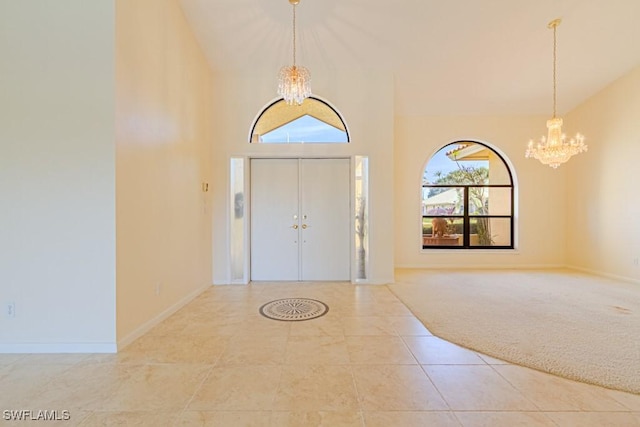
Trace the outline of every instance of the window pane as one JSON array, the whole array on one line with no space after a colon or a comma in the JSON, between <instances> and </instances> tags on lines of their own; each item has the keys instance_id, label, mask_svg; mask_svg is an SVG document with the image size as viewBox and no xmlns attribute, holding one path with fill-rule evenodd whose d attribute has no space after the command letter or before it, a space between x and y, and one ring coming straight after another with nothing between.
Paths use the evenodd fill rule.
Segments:
<instances>
[{"instance_id":1,"label":"window pane","mask_svg":"<svg viewBox=\"0 0 640 427\"><path fill-rule=\"evenodd\" d=\"M433 217L423 217L423 246L461 246L463 243L462 233L463 227L463 219L461 218Z\"/></svg>"},{"instance_id":2,"label":"window pane","mask_svg":"<svg viewBox=\"0 0 640 427\"><path fill-rule=\"evenodd\" d=\"M511 218L470 218L470 246L511 246Z\"/></svg>"},{"instance_id":3,"label":"window pane","mask_svg":"<svg viewBox=\"0 0 640 427\"><path fill-rule=\"evenodd\" d=\"M334 109L324 102L315 98L306 98L302 105L289 105L283 100L278 101L266 108L259 117L252 130L251 143L273 143L277 144L296 143L349 143L349 137L343 120Z\"/></svg>"},{"instance_id":4,"label":"window pane","mask_svg":"<svg viewBox=\"0 0 640 427\"><path fill-rule=\"evenodd\" d=\"M462 214L464 211L464 204L463 202L464 192L463 188L431 187L423 187L423 200L422 211L423 215L453 215Z\"/></svg>"},{"instance_id":5,"label":"window pane","mask_svg":"<svg viewBox=\"0 0 640 427\"><path fill-rule=\"evenodd\" d=\"M494 152L490 150L489 157L489 173L487 183L494 185L512 185L511 176L507 167L503 160Z\"/></svg>"},{"instance_id":6,"label":"window pane","mask_svg":"<svg viewBox=\"0 0 640 427\"><path fill-rule=\"evenodd\" d=\"M265 143L347 143L347 135L345 131L335 128L309 115L305 115L297 119L273 130L263 135L261 134L258 142Z\"/></svg>"},{"instance_id":7,"label":"window pane","mask_svg":"<svg viewBox=\"0 0 640 427\"><path fill-rule=\"evenodd\" d=\"M355 204L356 208L355 227L356 270L356 279L360 280L367 279L369 250L368 215L368 190L369 182L368 157L364 156L355 156Z\"/></svg>"},{"instance_id":8,"label":"window pane","mask_svg":"<svg viewBox=\"0 0 640 427\"><path fill-rule=\"evenodd\" d=\"M439 150L431 159L428 164L423 179L430 184L456 184L460 185L477 184L488 184L489 159L488 155L489 149L482 145L470 142L461 142L448 145Z\"/></svg>"},{"instance_id":9,"label":"window pane","mask_svg":"<svg viewBox=\"0 0 640 427\"><path fill-rule=\"evenodd\" d=\"M511 210L512 206L511 199L511 187L470 187L469 190L470 205L469 212L470 215L511 215Z\"/></svg>"},{"instance_id":10,"label":"window pane","mask_svg":"<svg viewBox=\"0 0 640 427\"><path fill-rule=\"evenodd\" d=\"M246 220L244 200L245 200L244 187L244 158L231 158L230 163L230 199L229 203L231 211L229 228L230 234L230 250L231 278L232 282L244 282L245 260L245 234Z\"/></svg>"},{"instance_id":11,"label":"window pane","mask_svg":"<svg viewBox=\"0 0 640 427\"><path fill-rule=\"evenodd\" d=\"M424 184L481 185L485 184L502 185L512 185L511 178L506 165L500 156L487 146L473 142L462 141L444 146L430 160L426 168L423 179Z\"/></svg>"}]
</instances>

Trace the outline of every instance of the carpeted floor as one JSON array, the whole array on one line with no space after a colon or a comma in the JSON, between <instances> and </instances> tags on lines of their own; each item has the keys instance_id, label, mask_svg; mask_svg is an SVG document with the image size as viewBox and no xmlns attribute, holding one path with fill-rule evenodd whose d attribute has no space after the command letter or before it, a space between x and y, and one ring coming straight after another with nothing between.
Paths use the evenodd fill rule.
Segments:
<instances>
[{"instance_id":1,"label":"carpeted floor","mask_svg":"<svg viewBox=\"0 0 640 427\"><path fill-rule=\"evenodd\" d=\"M616 389L640 394L640 285L592 276L569 270L507 271L470 271L454 272L435 270L407 270L396 270L396 283L388 286L434 334L449 341L500 359L572 379Z\"/></svg>"}]
</instances>

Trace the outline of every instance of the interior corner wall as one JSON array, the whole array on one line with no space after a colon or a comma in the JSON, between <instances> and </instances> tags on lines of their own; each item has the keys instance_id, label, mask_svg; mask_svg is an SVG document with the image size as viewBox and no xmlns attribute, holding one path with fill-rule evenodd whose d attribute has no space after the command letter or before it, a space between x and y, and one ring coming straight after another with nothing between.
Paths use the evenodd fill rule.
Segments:
<instances>
[{"instance_id":1,"label":"interior corner wall","mask_svg":"<svg viewBox=\"0 0 640 427\"><path fill-rule=\"evenodd\" d=\"M0 1L0 192L0 352L115 352L115 244L114 67L114 6L112 1L31 1ZM15 309L13 317L6 313L9 307Z\"/></svg>"},{"instance_id":2,"label":"interior corner wall","mask_svg":"<svg viewBox=\"0 0 640 427\"><path fill-rule=\"evenodd\" d=\"M230 284L229 251L229 164L231 156L250 157L345 157L360 155L369 156L370 186L369 214L370 224L370 261L369 283L386 283L393 280L393 252L394 236L388 224L393 224L393 78L392 73L364 70L344 70L331 75L314 74L313 93L330 102L343 116L349 129L351 140L350 144L249 144L249 134L252 123L258 113L276 98L277 79L258 73L219 73L214 76L215 93L214 108L215 119L213 164L214 250L213 258L214 284Z\"/></svg>"},{"instance_id":3,"label":"interior corner wall","mask_svg":"<svg viewBox=\"0 0 640 427\"><path fill-rule=\"evenodd\" d=\"M120 346L125 345L211 284L211 219L210 192L203 192L203 183L210 183L211 107L211 71L185 19L178 0L116 0L116 116L117 302L117 338Z\"/></svg>"},{"instance_id":4,"label":"interior corner wall","mask_svg":"<svg viewBox=\"0 0 640 427\"><path fill-rule=\"evenodd\" d=\"M601 274L609 275L640 282L640 227L638 223L640 216L640 194L636 185L638 174L637 163L640 158L640 67L637 67L582 104L564 118L564 129L569 135L579 131L585 135L588 151L575 157L567 164L568 174L568 208L567 213L568 235L568 264L573 267Z\"/></svg>"},{"instance_id":5,"label":"interior corner wall","mask_svg":"<svg viewBox=\"0 0 640 427\"><path fill-rule=\"evenodd\" d=\"M565 212L566 208L566 168L562 167L555 170L532 159L526 159L524 155L528 140L544 134L547 117L517 116L498 116L490 117L470 116L448 117L418 116L396 116L395 131L395 211L395 267L416 268L547 268L564 266L566 262L565 240L566 236ZM421 188L424 169L430 157L446 144L462 140L473 140L486 143L503 155L512 168L516 180L515 219L516 250L484 250L422 249L422 231Z\"/></svg>"}]
</instances>

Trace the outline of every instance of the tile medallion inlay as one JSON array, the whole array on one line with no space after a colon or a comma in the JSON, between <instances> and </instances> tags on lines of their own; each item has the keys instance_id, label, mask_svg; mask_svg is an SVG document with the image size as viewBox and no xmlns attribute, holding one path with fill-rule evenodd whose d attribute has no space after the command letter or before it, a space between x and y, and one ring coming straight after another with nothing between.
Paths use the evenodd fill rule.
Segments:
<instances>
[{"instance_id":1,"label":"tile medallion inlay","mask_svg":"<svg viewBox=\"0 0 640 427\"><path fill-rule=\"evenodd\" d=\"M329 309L326 304L318 300L302 298L288 298L286 299L280 299L269 302L260 307L260 314L270 319L284 321L300 321L309 320L320 317L326 314Z\"/></svg>"}]
</instances>

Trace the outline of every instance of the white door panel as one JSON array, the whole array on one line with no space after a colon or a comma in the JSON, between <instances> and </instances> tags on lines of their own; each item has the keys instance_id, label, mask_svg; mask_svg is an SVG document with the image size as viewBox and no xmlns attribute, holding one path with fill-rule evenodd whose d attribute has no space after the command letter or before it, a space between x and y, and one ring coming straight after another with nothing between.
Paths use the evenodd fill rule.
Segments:
<instances>
[{"instance_id":1,"label":"white door panel","mask_svg":"<svg viewBox=\"0 0 640 427\"><path fill-rule=\"evenodd\" d=\"M348 159L302 159L300 168L301 196L300 210L301 216L301 273L303 280L348 280L350 275L350 220L349 187L350 167Z\"/></svg>"},{"instance_id":2,"label":"white door panel","mask_svg":"<svg viewBox=\"0 0 640 427\"><path fill-rule=\"evenodd\" d=\"M251 164L251 272L252 280L266 281L271 280L287 280L294 281L299 280L299 232L297 216L299 208L298 197L298 159L252 159Z\"/></svg>"},{"instance_id":3,"label":"white door panel","mask_svg":"<svg viewBox=\"0 0 640 427\"><path fill-rule=\"evenodd\" d=\"M317 281L322 280L350 280L350 164L348 159L252 159L251 164L251 278L256 281L299 280Z\"/></svg>"}]
</instances>

